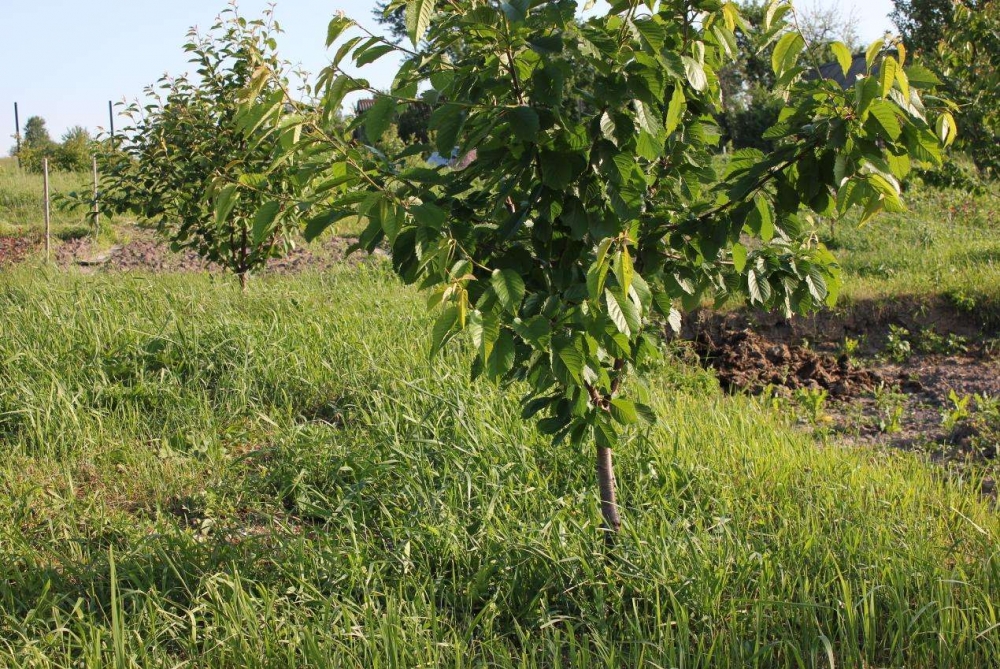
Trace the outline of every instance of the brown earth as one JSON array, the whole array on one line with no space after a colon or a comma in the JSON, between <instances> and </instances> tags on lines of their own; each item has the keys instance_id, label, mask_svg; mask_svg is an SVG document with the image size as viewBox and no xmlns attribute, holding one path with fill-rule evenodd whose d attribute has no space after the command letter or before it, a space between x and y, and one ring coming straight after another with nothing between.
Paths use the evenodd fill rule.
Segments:
<instances>
[{"instance_id":1,"label":"brown earth","mask_svg":"<svg viewBox=\"0 0 1000 669\"><path fill-rule=\"evenodd\" d=\"M740 311L732 312L700 311L689 317L681 338L690 342L703 365L716 371L721 387L729 392L765 393L794 402L800 392L827 393L823 408L828 428L852 442L928 450L938 459L995 462L1000 441L1000 414L989 406L1000 397L1000 357L994 333L980 328L973 315L959 312L940 300L902 298L887 302L860 303L807 318L784 319L775 315ZM887 351L891 326L906 329L913 351L905 360L892 360ZM921 351L920 341L930 333L940 338L954 334L956 343L948 353ZM955 399L968 398L968 415L951 427L944 418L955 413ZM844 351L848 338L856 344L850 357ZM983 490L995 494L993 480L986 479Z\"/></svg>"},{"instance_id":2,"label":"brown earth","mask_svg":"<svg viewBox=\"0 0 1000 669\"><path fill-rule=\"evenodd\" d=\"M824 389L836 397L847 397L871 391L884 381L877 372L857 368L845 355L835 358L830 355L818 353L801 345L792 345L764 338L750 329L734 330L723 330L715 333L705 330L700 331L694 340L696 352L705 363L716 371L721 387L728 392L741 391L759 393L767 388L800 389Z\"/></svg>"},{"instance_id":3,"label":"brown earth","mask_svg":"<svg viewBox=\"0 0 1000 669\"><path fill-rule=\"evenodd\" d=\"M28 255L35 249L35 243L31 240L24 237L0 236L0 266L21 262Z\"/></svg>"},{"instance_id":4,"label":"brown earth","mask_svg":"<svg viewBox=\"0 0 1000 669\"><path fill-rule=\"evenodd\" d=\"M160 240L151 230L136 228L131 231L129 240L108 249L95 248L88 238L66 240L55 249L55 262L63 267L78 266L84 271L116 272L121 271L176 272L221 271L219 266L202 260L193 250L172 251L168 243ZM347 250L357 239L342 237L332 237L309 246L298 246L283 258L276 258L269 261L265 272L284 273L296 273L307 269L326 270L345 262L357 263L364 261L365 253L347 258Z\"/></svg>"}]
</instances>

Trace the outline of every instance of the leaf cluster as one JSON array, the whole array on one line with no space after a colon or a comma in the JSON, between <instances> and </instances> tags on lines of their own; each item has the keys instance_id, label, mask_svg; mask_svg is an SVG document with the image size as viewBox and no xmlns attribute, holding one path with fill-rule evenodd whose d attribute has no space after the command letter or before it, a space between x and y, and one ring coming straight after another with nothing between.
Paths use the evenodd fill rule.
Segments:
<instances>
[{"instance_id":1,"label":"leaf cluster","mask_svg":"<svg viewBox=\"0 0 1000 669\"><path fill-rule=\"evenodd\" d=\"M292 247L299 211L293 198L292 169L275 158L294 144L296 133L285 134L273 146L253 141L259 129L238 114L243 105L280 103L289 96L284 64L277 55L276 36L281 29L268 11L261 19L248 21L230 8L204 36L193 29L184 48L196 69L195 76L164 77L146 90L146 101L125 106L123 113L131 122L100 156L102 202L116 212L127 212L155 222L176 248L191 248L204 258L227 267L243 280L273 257L283 255ZM276 122L281 123L286 115L282 103Z\"/></svg>"},{"instance_id":2,"label":"leaf cluster","mask_svg":"<svg viewBox=\"0 0 1000 669\"><path fill-rule=\"evenodd\" d=\"M542 416L540 427L558 439L615 445L623 427L655 419L637 371L657 361L660 327L679 328L682 311L739 296L789 314L813 310L836 299L841 276L833 255L816 240L809 212L831 216L859 205L867 216L902 207L899 182L915 163L939 163L941 144L954 138L951 115L926 105L920 92L935 83L927 71L886 54L880 41L868 50L869 75L847 92L834 82L803 79L803 36L786 22L791 5L775 1L766 6L763 29L773 45L770 66L785 107L767 136L776 146L774 152L740 151L721 172L712 165L719 134L720 70L737 56L737 29L746 25L735 3L710 0L614 1L606 13L580 22L573 0L502 2L411 0L405 8L411 47L398 47L373 34L350 36L359 29L348 17L332 21L328 41L341 44L320 85L326 115L352 90L376 93L376 105L353 123L378 138L399 111L413 104L430 104L435 143L390 156L356 143L306 139L292 151L314 155L326 149L330 167L300 194L311 206L307 237L347 215L369 222L358 245L366 249L388 244L399 276L428 290L430 307L438 310L432 348L436 351L461 332L467 332L477 352L472 374L527 382L524 417ZM357 65L374 61L396 48L409 54L388 93L380 93L339 66L350 57ZM466 157L460 169L405 166L405 155L433 150ZM577 91L580 114L567 113L565 80L580 66L594 73Z\"/></svg>"}]
</instances>

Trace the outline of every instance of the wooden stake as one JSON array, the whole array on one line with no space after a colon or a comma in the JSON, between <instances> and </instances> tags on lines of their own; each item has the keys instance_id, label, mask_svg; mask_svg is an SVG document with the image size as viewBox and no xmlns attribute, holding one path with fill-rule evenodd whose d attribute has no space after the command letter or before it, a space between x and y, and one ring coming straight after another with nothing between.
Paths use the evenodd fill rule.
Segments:
<instances>
[{"instance_id":1,"label":"wooden stake","mask_svg":"<svg viewBox=\"0 0 1000 669\"><path fill-rule=\"evenodd\" d=\"M115 147L115 132L114 117L113 104L110 100L108 103L109 120L110 124L110 136L112 149L116 148Z\"/></svg>"},{"instance_id":2,"label":"wooden stake","mask_svg":"<svg viewBox=\"0 0 1000 669\"><path fill-rule=\"evenodd\" d=\"M100 232L99 218L99 203L98 199L99 195L98 186L98 170L96 154L92 160L93 188L93 228L95 243Z\"/></svg>"},{"instance_id":3,"label":"wooden stake","mask_svg":"<svg viewBox=\"0 0 1000 669\"><path fill-rule=\"evenodd\" d=\"M21 167L21 140L19 118L19 113L18 104L16 101L14 104L15 124L16 134L15 133L17 156L17 163L19 170Z\"/></svg>"},{"instance_id":4,"label":"wooden stake","mask_svg":"<svg viewBox=\"0 0 1000 669\"><path fill-rule=\"evenodd\" d=\"M46 263L50 261L50 204L49 167L49 162L46 157L43 161L43 176L44 198L45 245Z\"/></svg>"}]
</instances>

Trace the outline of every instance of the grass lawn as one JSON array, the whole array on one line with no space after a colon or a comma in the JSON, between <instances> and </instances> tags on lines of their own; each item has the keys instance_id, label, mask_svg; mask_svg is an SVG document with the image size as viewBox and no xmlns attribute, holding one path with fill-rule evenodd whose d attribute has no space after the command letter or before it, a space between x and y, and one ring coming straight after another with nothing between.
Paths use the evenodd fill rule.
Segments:
<instances>
[{"instance_id":1,"label":"grass lawn","mask_svg":"<svg viewBox=\"0 0 1000 669\"><path fill-rule=\"evenodd\" d=\"M958 191L916 187L904 195L909 211L899 214L882 214L873 221L859 228L851 219L835 224L833 236L824 226L825 238L842 262L845 272L845 288L843 296L847 302L867 299L894 300L902 296L941 297L987 326L1000 330L1000 188L995 183L988 192L976 195Z\"/></svg>"},{"instance_id":2,"label":"grass lawn","mask_svg":"<svg viewBox=\"0 0 1000 669\"><path fill-rule=\"evenodd\" d=\"M603 549L591 453L553 447L519 416L519 389L468 381L463 346L452 346L437 369L427 362L429 320L420 296L377 267L344 268L326 275L264 276L245 297L228 278L199 275L78 275L28 265L0 275L0 652L0 666L393 667L590 667L990 667L1000 663L1000 516L977 493L977 482L952 476L912 454L817 443L763 401L721 395L713 376L676 360L667 360L650 380L663 423L654 431L633 434L617 455L625 524L617 549Z\"/></svg>"}]
</instances>

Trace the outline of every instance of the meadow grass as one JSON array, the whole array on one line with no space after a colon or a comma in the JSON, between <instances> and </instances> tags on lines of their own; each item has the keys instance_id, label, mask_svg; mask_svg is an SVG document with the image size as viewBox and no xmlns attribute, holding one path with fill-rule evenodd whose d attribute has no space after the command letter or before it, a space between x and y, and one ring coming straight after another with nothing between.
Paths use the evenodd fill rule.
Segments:
<instances>
[{"instance_id":1,"label":"meadow grass","mask_svg":"<svg viewBox=\"0 0 1000 669\"><path fill-rule=\"evenodd\" d=\"M29 173L17 167L16 159L11 158L0 158L0 235L23 236L39 238L44 234L44 191L42 175ZM60 205L59 197L74 192L89 194L92 188L92 176L87 173L63 172L53 171L50 175L50 215L52 236L57 240L85 237L92 234L91 223L86 211L70 210ZM112 238L114 234L107 212L102 215L102 238Z\"/></svg>"},{"instance_id":2,"label":"meadow grass","mask_svg":"<svg viewBox=\"0 0 1000 669\"><path fill-rule=\"evenodd\" d=\"M0 666L387 667L1000 667L1000 517L977 495L977 482L948 476L916 455L817 443L763 401L721 395L713 376L669 356L650 379L661 425L630 436L617 454L625 527L615 548L603 547L590 450L552 446L520 417L520 390L467 379L467 347L453 344L438 365L427 362L429 318L417 292L400 286L385 267L368 265L323 275L261 276L247 297L225 276L82 275L26 266L0 276L0 649Z\"/></svg>"},{"instance_id":3,"label":"meadow grass","mask_svg":"<svg viewBox=\"0 0 1000 669\"><path fill-rule=\"evenodd\" d=\"M823 225L825 237L842 263L845 275L844 299L848 302L863 300L897 300L902 296L943 298L959 309L973 315L983 324L1000 329L1000 187L994 182L980 194L918 186L909 190L904 197L909 211L896 214L881 214L869 223L858 227L856 215L833 226L833 234Z\"/></svg>"}]
</instances>

